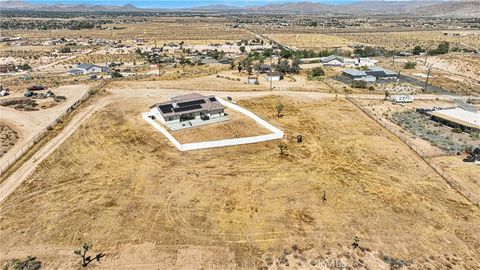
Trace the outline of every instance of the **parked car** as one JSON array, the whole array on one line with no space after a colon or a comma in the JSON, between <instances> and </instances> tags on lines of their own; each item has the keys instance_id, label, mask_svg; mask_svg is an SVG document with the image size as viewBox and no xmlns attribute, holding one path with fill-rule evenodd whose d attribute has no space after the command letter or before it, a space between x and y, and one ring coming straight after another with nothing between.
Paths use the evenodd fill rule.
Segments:
<instances>
[{"instance_id":1,"label":"parked car","mask_svg":"<svg viewBox=\"0 0 480 270\"><path fill-rule=\"evenodd\" d=\"M35 85L27 88L28 90L33 91L44 90L48 88L41 85Z\"/></svg>"}]
</instances>

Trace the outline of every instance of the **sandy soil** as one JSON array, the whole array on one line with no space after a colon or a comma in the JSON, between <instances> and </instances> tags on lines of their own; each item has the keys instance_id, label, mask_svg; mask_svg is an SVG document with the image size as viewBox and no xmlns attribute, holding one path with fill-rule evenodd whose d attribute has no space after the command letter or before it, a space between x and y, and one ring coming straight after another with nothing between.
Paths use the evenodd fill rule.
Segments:
<instances>
[{"instance_id":1,"label":"sandy soil","mask_svg":"<svg viewBox=\"0 0 480 270\"><path fill-rule=\"evenodd\" d=\"M237 135L239 138L246 137L270 134L271 132L255 122L255 121L242 114L230 109L226 109L224 112L228 114L229 120L224 122L210 124L193 128L190 128L172 132L172 135L181 143L189 143L236 138Z\"/></svg>"},{"instance_id":2,"label":"sandy soil","mask_svg":"<svg viewBox=\"0 0 480 270\"><path fill-rule=\"evenodd\" d=\"M3 163L11 158L29 141L44 129L82 96L88 91L88 85L71 85L52 89L53 92L58 95L66 96L67 100L53 107L36 111L18 111L13 108L0 106L0 122L5 123L15 129L18 133L19 138L16 144L4 155L0 159L0 163ZM12 98L21 96L21 93L13 93L12 95L0 98L3 99Z\"/></svg>"},{"instance_id":3,"label":"sandy soil","mask_svg":"<svg viewBox=\"0 0 480 270\"><path fill-rule=\"evenodd\" d=\"M155 99L170 95L166 90L151 90L156 93L146 97L146 90L133 90L95 114L38 166L35 172L10 196L0 204L0 237L3 243L2 260L16 256L37 255L47 268L74 268L78 263L70 252L85 241L93 244L96 252L107 252L107 257L99 267L109 269L134 269L163 268L174 265L179 268L256 268L269 265L270 260L285 266L284 255L292 268L311 265L313 259L329 264L342 260L352 268L354 263L375 269L387 268L380 254L413 261L412 269L465 268L474 269L478 264L480 238L478 209L472 207L395 137L385 131L345 100L319 99L310 102L293 96L245 99L238 95L239 103L287 132L288 156L280 156L275 142L181 153L171 146L167 140L141 119L140 114ZM285 104L285 117L278 119L273 106L279 102ZM362 249L353 251L350 247L354 235L359 236ZM296 134L304 134L304 142L298 145L293 139ZM327 193L328 203L322 201L323 190ZM308 93L297 93L300 98Z\"/></svg>"}]
</instances>

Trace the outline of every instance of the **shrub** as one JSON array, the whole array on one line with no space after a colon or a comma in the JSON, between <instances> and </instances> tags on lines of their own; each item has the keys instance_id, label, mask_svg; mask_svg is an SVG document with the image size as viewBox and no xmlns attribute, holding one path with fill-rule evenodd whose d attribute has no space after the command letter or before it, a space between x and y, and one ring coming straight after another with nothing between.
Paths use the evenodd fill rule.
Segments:
<instances>
[{"instance_id":1,"label":"shrub","mask_svg":"<svg viewBox=\"0 0 480 270\"><path fill-rule=\"evenodd\" d=\"M68 47L64 47L60 49L59 52L60 53L71 53L71 49Z\"/></svg>"},{"instance_id":2,"label":"shrub","mask_svg":"<svg viewBox=\"0 0 480 270\"><path fill-rule=\"evenodd\" d=\"M459 128L453 128L452 131L454 133L462 133L463 131Z\"/></svg>"},{"instance_id":3,"label":"shrub","mask_svg":"<svg viewBox=\"0 0 480 270\"><path fill-rule=\"evenodd\" d=\"M362 80L356 80L352 82L352 88L363 88L363 89L367 88L367 82Z\"/></svg>"},{"instance_id":4,"label":"shrub","mask_svg":"<svg viewBox=\"0 0 480 270\"><path fill-rule=\"evenodd\" d=\"M309 71L308 75L309 79L312 79L325 75L325 74L324 70L320 67L317 67L313 68L313 69Z\"/></svg>"},{"instance_id":5,"label":"shrub","mask_svg":"<svg viewBox=\"0 0 480 270\"><path fill-rule=\"evenodd\" d=\"M404 64L404 69L415 69L416 65L416 62L414 62L408 61L408 62Z\"/></svg>"}]
</instances>

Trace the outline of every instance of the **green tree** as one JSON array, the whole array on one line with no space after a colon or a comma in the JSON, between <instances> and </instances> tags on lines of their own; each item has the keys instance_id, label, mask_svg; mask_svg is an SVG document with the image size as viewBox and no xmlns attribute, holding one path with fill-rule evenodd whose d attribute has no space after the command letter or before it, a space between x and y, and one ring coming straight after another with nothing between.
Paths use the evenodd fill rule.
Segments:
<instances>
[{"instance_id":1,"label":"green tree","mask_svg":"<svg viewBox=\"0 0 480 270\"><path fill-rule=\"evenodd\" d=\"M245 50L245 46L240 46L239 50L240 50L241 53L244 53L246 49Z\"/></svg>"},{"instance_id":2,"label":"green tree","mask_svg":"<svg viewBox=\"0 0 480 270\"><path fill-rule=\"evenodd\" d=\"M311 79L315 79L324 75L325 75L325 74L324 70L320 67L316 67L312 69L308 72L308 78Z\"/></svg>"},{"instance_id":3,"label":"green tree","mask_svg":"<svg viewBox=\"0 0 480 270\"><path fill-rule=\"evenodd\" d=\"M417 45L418 46L415 46L412 52L414 55L418 55L423 52L425 51L421 46Z\"/></svg>"},{"instance_id":4,"label":"green tree","mask_svg":"<svg viewBox=\"0 0 480 270\"><path fill-rule=\"evenodd\" d=\"M403 67L405 68L403 69L415 69L416 65L416 62L407 61L409 62L405 63Z\"/></svg>"},{"instance_id":5,"label":"green tree","mask_svg":"<svg viewBox=\"0 0 480 270\"><path fill-rule=\"evenodd\" d=\"M111 73L111 77L114 78L119 78L123 77L123 75L117 71L113 71L115 72Z\"/></svg>"}]
</instances>

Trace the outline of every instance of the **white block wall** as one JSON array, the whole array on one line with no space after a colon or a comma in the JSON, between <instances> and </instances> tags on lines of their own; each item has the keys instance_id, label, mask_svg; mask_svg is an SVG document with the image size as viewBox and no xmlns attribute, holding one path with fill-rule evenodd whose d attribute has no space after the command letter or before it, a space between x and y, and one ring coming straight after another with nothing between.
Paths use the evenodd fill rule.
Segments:
<instances>
[{"instance_id":1,"label":"white block wall","mask_svg":"<svg viewBox=\"0 0 480 270\"><path fill-rule=\"evenodd\" d=\"M249 117L264 127L272 132L271 134L240 138L211 141L182 144L177 141L168 131L152 119L149 117L150 113L143 113L142 116L145 120L153 126L169 139L180 151L186 151L219 147L224 147L228 146L248 144L261 142L279 139L283 138L284 132L259 117L253 113L235 104L226 101L220 98L216 97L219 102L226 107L230 108L239 112Z\"/></svg>"}]
</instances>

